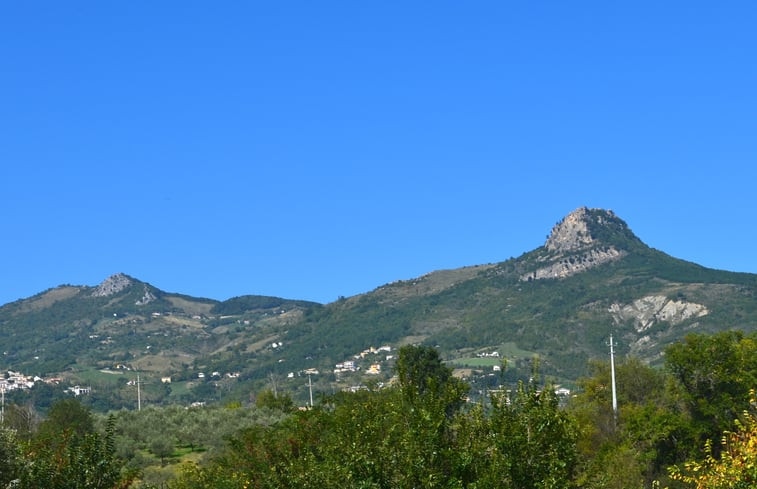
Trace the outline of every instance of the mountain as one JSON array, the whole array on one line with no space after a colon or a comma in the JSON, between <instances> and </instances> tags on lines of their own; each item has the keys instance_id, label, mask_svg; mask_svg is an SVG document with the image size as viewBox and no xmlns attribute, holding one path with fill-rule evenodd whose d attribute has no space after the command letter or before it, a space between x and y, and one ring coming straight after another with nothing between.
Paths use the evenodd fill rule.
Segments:
<instances>
[{"instance_id":1,"label":"mountain","mask_svg":"<svg viewBox=\"0 0 757 489\"><path fill-rule=\"evenodd\" d=\"M152 372L156 378L170 374L179 380L193 376L193 370L200 359L232 351L240 353L240 343L252 353L255 348L246 343L256 335L251 330L261 331L298 320L306 309L319 305L312 302L251 295L220 301L164 292L149 284L119 272L95 287L64 285L0 307L0 368L17 371L32 375L62 377L72 383L104 383L110 390L126 385L133 375L122 375L134 371ZM239 369L244 365L241 361L232 367ZM109 380L118 380L117 385L111 386Z\"/></svg>"},{"instance_id":2,"label":"mountain","mask_svg":"<svg viewBox=\"0 0 757 489\"><path fill-rule=\"evenodd\" d=\"M526 376L533 354L541 357L541 371L560 380L573 380L586 372L589 358L607 358L607 343L612 333L622 354L633 354L651 362L660 362L663 347L690 332L710 332L732 328L751 330L757 326L757 275L714 270L671 257L644 244L617 215L608 210L578 208L555 225L543 246L516 258L499 263L431 273L419 278L385 285L371 292L328 305L309 314L286 332L285 341L302 345L296 356L317 354L337 362L362 345L421 343L439 346L445 357L455 364L496 351L509 357L509 370Z\"/></svg>"},{"instance_id":3,"label":"mountain","mask_svg":"<svg viewBox=\"0 0 757 489\"><path fill-rule=\"evenodd\" d=\"M42 375L60 375L72 382L93 382L114 407L131 396L126 385L127 375L113 382L115 366L138 369L147 377L172 376L171 388L155 384L145 390L157 402L242 396L266 382L304 396L303 374L320 372L314 381L323 392L364 383L368 378L385 379L391 370L391 350L403 344L420 343L438 346L444 358L466 375L491 377L493 368L505 359L508 366L498 380L511 381L530 375L533 358L538 356L542 373L560 382L570 382L586 373L589 359L607 358L607 341L613 333L619 354L632 354L652 363L660 362L664 347L691 332L712 332L733 328L751 331L757 326L757 275L714 270L671 257L644 244L619 217L609 210L581 208L570 213L554 226L543 246L503 262L433 272L415 279L390 283L374 290L325 305L310 302L258 296L242 296L223 302L168 293L124 274L114 275L95 287L64 285L0 308L0 367ZM205 373L217 373L213 382L200 380Z\"/></svg>"}]
</instances>

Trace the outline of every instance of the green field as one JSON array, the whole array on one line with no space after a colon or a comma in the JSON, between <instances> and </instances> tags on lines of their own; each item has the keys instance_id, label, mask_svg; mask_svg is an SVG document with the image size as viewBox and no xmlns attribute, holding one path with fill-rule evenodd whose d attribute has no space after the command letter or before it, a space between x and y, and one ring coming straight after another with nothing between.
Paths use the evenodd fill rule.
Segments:
<instances>
[{"instance_id":1,"label":"green field","mask_svg":"<svg viewBox=\"0 0 757 489\"><path fill-rule=\"evenodd\" d=\"M136 373L129 371L125 371L113 370L107 371L95 368L88 368L72 372L70 375L71 380L83 384L115 384L129 380L136 378Z\"/></svg>"},{"instance_id":2,"label":"green field","mask_svg":"<svg viewBox=\"0 0 757 489\"><path fill-rule=\"evenodd\" d=\"M170 398L177 398L181 396L189 394L190 388L194 384L186 381L180 382L174 382L170 384L171 391L169 395Z\"/></svg>"},{"instance_id":3,"label":"green field","mask_svg":"<svg viewBox=\"0 0 757 489\"><path fill-rule=\"evenodd\" d=\"M461 358L453 360L448 363L458 366L475 367L491 367L501 364L501 358L490 358L468 357L466 358Z\"/></svg>"},{"instance_id":4,"label":"green field","mask_svg":"<svg viewBox=\"0 0 757 489\"><path fill-rule=\"evenodd\" d=\"M498 357L464 357L448 361L452 365L470 367L491 367L502 364L503 360L510 359L508 360L527 359L532 358L538 354L534 352L520 349L514 342L508 342L499 346L496 350L500 356Z\"/></svg>"},{"instance_id":5,"label":"green field","mask_svg":"<svg viewBox=\"0 0 757 489\"><path fill-rule=\"evenodd\" d=\"M537 353L530 351L520 349L514 342L508 342L501 345L499 350L498 350L501 356L507 358L519 359L520 358L532 358L537 355Z\"/></svg>"}]
</instances>

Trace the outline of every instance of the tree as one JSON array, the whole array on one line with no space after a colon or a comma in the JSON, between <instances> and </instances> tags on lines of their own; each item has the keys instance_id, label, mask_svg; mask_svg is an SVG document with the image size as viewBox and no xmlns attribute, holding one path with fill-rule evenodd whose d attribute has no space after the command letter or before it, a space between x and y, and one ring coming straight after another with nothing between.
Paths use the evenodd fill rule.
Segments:
<instances>
[{"instance_id":1,"label":"tree","mask_svg":"<svg viewBox=\"0 0 757 489\"><path fill-rule=\"evenodd\" d=\"M608 487L618 488L647 487L654 480L666 475L666 466L685 460L689 456L690 446L693 441L689 416L681 400L681 391L666 372L651 367L632 357L616 363L616 376L618 407L617 422L613 414L611 399L610 367L608 362L594 362L590 364L591 376L579 380L579 393L570 400L569 409L578 422L579 429L578 448L581 460L580 484L587 487Z\"/></svg>"},{"instance_id":2,"label":"tree","mask_svg":"<svg viewBox=\"0 0 757 489\"><path fill-rule=\"evenodd\" d=\"M40 419L32 404L20 405L16 404L12 404L5 407L3 422L3 426L16 431L16 436L27 441L33 434L37 429Z\"/></svg>"},{"instance_id":3,"label":"tree","mask_svg":"<svg viewBox=\"0 0 757 489\"><path fill-rule=\"evenodd\" d=\"M40 424L38 436L43 437L54 438L59 435L68 432L75 436L84 436L95 432L93 416L90 410L75 399L65 399L56 402L52 405L45 420Z\"/></svg>"},{"instance_id":4,"label":"tree","mask_svg":"<svg viewBox=\"0 0 757 489\"><path fill-rule=\"evenodd\" d=\"M177 489L208 487L237 488L294 488L353 487L367 489L456 488L559 489L572 487L576 464L575 427L570 415L559 408L557 399L551 389L540 391L534 385L524 386L510 399L495 399L489 412L479 405L470 411L463 409L467 385L452 376L451 370L444 365L435 350L425 347L404 347L398 360L399 383L387 388L335 394L310 410L295 412L280 422L269 426L254 425L232 436L225 452L212 463L204 467L189 469L175 485Z\"/></svg>"},{"instance_id":5,"label":"tree","mask_svg":"<svg viewBox=\"0 0 757 489\"><path fill-rule=\"evenodd\" d=\"M278 410L284 412L291 412L294 408L294 403L289 395L287 394L276 393L269 389L265 389L256 397L255 404L257 408L266 408L274 410Z\"/></svg>"},{"instance_id":6,"label":"tree","mask_svg":"<svg viewBox=\"0 0 757 489\"><path fill-rule=\"evenodd\" d=\"M670 469L671 478L684 483L689 487L697 489L750 489L757 486L757 417L754 412L743 411L743 421L735 420L735 431L725 433L721 441L720 458L714 457L711 440L706 440L704 447L705 456L703 461L691 461L684 464L684 471L679 467L674 467ZM752 390L752 407L757 406L757 401Z\"/></svg>"},{"instance_id":7,"label":"tree","mask_svg":"<svg viewBox=\"0 0 757 489\"><path fill-rule=\"evenodd\" d=\"M437 350L431 347L415 346L404 346L399 349L396 365L397 373L402 390L408 396L418 395L423 396L428 393L437 394L452 377L452 370L443 364Z\"/></svg>"},{"instance_id":8,"label":"tree","mask_svg":"<svg viewBox=\"0 0 757 489\"><path fill-rule=\"evenodd\" d=\"M76 435L69 429L57 434L53 444L50 438L38 437L30 443L24 454L29 463L25 464L18 478L17 489L33 489L43 487L47 489L111 489L128 487L135 474L123 471L123 463L114 456L114 421L110 417L104 437L95 432Z\"/></svg>"},{"instance_id":9,"label":"tree","mask_svg":"<svg viewBox=\"0 0 757 489\"><path fill-rule=\"evenodd\" d=\"M173 454L175 446L166 436L159 436L152 440L149 446L151 452L161 460L161 465L164 466L165 464L165 458L170 456Z\"/></svg>"},{"instance_id":10,"label":"tree","mask_svg":"<svg viewBox=\"0 0 757 489\"><path fill-rule=\"evenodd\" d=\"M666 349L666 366L682 386L686 404L693 416L694 426L698 433L700 444L709 439L717 439L725 430L730 429L738 414L749 405L750 391L757 383L757 343L755 335L746 336L740 331L726 331L712 335L689 334L682 342L674 344ZM719 444L711 446L716 456L719 449Z\"/></svg>"},{"instance_id":11,"label":"tree","mask_svg":"<svg viewBox=\"0 0 757 489\"><path fill-rule=\"evenodd\" d=\"M23 461L21 451L14 430L4 428L0 426L0 487L7 487L10 482L18 477L23 465Z\"/></svg>"},{"instance_id":12,"label":"tree","mask_svg":"<svg viewBox=\"0 0 757 489\"><path fill-rule=\"evenodd\" d=\"M515 393L510 397L499 395L492 396L492 407L486 439L490 444L480 456L484 460L489 459L484 469L484 480L499 487L551 489L572 487L577 465L576 441L577 437L576 426L569 414L561 409L553 388L548 384L540 391L534 382L527 384L520 383Z\"/></svg>"}]
</instances>

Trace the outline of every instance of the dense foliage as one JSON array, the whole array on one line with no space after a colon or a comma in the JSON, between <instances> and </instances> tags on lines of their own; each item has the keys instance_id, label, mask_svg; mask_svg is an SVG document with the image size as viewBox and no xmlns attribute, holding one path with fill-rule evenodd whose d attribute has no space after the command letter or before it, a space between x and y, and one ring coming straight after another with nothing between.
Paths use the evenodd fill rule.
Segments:
<instances>
[{"instance_id":1,"label":"dense foliage","mask_svg":"<svg viewBox=\"0 0 757 489\"><path fill-rule=\"evenodd\" d=\"M685 464L684 469L677 467L672 467L670 471L672 479L684 482L690 487L696 489L750 489L757 486L757 415L754 410L757 405L757 401L752 390L752 410L743 412L743 421L737 420L735 424L736 430L725 432L720 442L720 458L714 455L712 441L708 440L705 444L705 458L701 461L691 461Z\"/></svg>"},{"instance_id":2,"label":"dense foliage","mask_svg":"<svg viewBox=\"0 0 757 489\"><path fill-rule=\"evenodd\" d=\"M723 432L732 428L734 420L749 402L751 389L757 387L757 336L753 334L748 336L739 331L726 331L712 336L690 335L681 342L673 345L668 349L666 357L670 371L683 387L683 399L692 417L692 423L700 442L718 438ZM719 448L716 444L713 448L717 454Z\"/></svg>"},{"instance_id":3,"label":"dense foliage","mask_svg":"<svg viewBox=\"0 0 757 489\"><path fill-rule=\"evenodd\" d=\"M491 390L486 398L474 403L468 401L469 385L451 374L434 347L403 346L396 363L397 378L391 385L325 396L313 408L297 410L288 394L265 390L257 395L254 406L154 407L140 411L121 410L99 418L73 398L55 402L43 417L24 406L9 405L0 432L0 487L105 488L131 487L218 488L525 488L641 489L651 487L710 489L753 487L757 478L757 400L752 389L757 375L754 351L757 335L729 332L712 335L693 335L667 349L665 369L656 369L632 357L616 362L617 412L612 412L610 370L607 362L593 362L577 393L565 405L548 383L542 384L536 366L529 382L520 382L513 391Z\"/></svg>"},{"instance_id":4,"label":"dense foliage","mask_svg":"<svg viewBox=\"0 0 757 489\"><path fill-rule=\"evenodd\" d=\"M103 433L95 432L92 414L75 400L58 402L53 406L48 417L34 433L26 433L24 438L19 437L17 430L0 426L0 483L5 487L24 489L48 488L53 489L110 489L128 487L134 479L134 473L125 469L124 464L115 454L114 430L113 418L109 419Z\"/></svg>"},{"instance_id":5,"label":"dense foliage","mask_svg":"<svg viewBox=\"0 0 757 489\"><path fill-rule=\"evenodd\" d=\"M255 426L235 436L224 454L207 467L189 469L173 488L223 487L317 488L330 487L393 488L473 487L554 488L571 487L576 464L574 427L567 413L559 409L557 399L550 390L539 391L534 384L521 386L511 397L494 397L491 407L476 406L472 411L463 409L466 385L453 377L432 348L405 347L400 351L398 384L392 388L337 394L311 410L298 412L281 423L267 427Z\"/></svg>"}]
</instances>

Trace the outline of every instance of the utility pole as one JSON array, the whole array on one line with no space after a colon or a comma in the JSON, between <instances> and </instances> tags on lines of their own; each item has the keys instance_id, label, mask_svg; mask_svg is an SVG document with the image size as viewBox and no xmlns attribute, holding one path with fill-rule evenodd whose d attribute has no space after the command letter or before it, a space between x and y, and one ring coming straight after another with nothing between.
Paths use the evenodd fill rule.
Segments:
<instances>
[{"instance_id":1,"label":"utility pole","mask_svg":"<svg viewBox=\"0 0 757 489\"><path fill-rule=\"evenodd\" d=\"M617 408L616 385L615 377L614 356L614 346L612 335L610 335L610 341L609 341L611 361L611 372L612 394L612 405L614 420L617 424Z\"/></svg>"},{"instance_id":2,"label":"utility pole","mask_svg":"<svg viewBox=\"0 0 757 489\"><path fill-rule=\"evenodd\" d=\"M136 380L137 387L138 407L138 411L141 411L141 397L140 382L140 378L138 372L137 375L137 382Z\"/></svg>"},{"instance_id":3,"label":"utility pole","mask_svg":"<svg viewBox=\"0 0 757 489\"><path fill-rule=\"evenodd\" d=\"M0 424L1 426L4 422L4 402L5 386L1 386L0 390L2 398L2 402L0 406Z\"/></svg>"},{"instance_id":4,"label":"utility pole","mask_svg":"<svg viewBox=\"0 0 757 489\"><path fill-rule=\"evenodd\" d=\"M310 402L310 406L312 409L313 405L313 401L312 384L311 374L308 374L309 397Z\"/></svg>"},{"instance_id":5,"label":"utility pole","mask_svg":"<svg viewBox=\"0 0 757 489\"><path fill-rule=\"evenodd\" d=\"M269 375L270 380L273 394L274 395L274 399L277 399L277 385L275 377L273 372L270 372Z\"/></svg>"}]
</instances>

